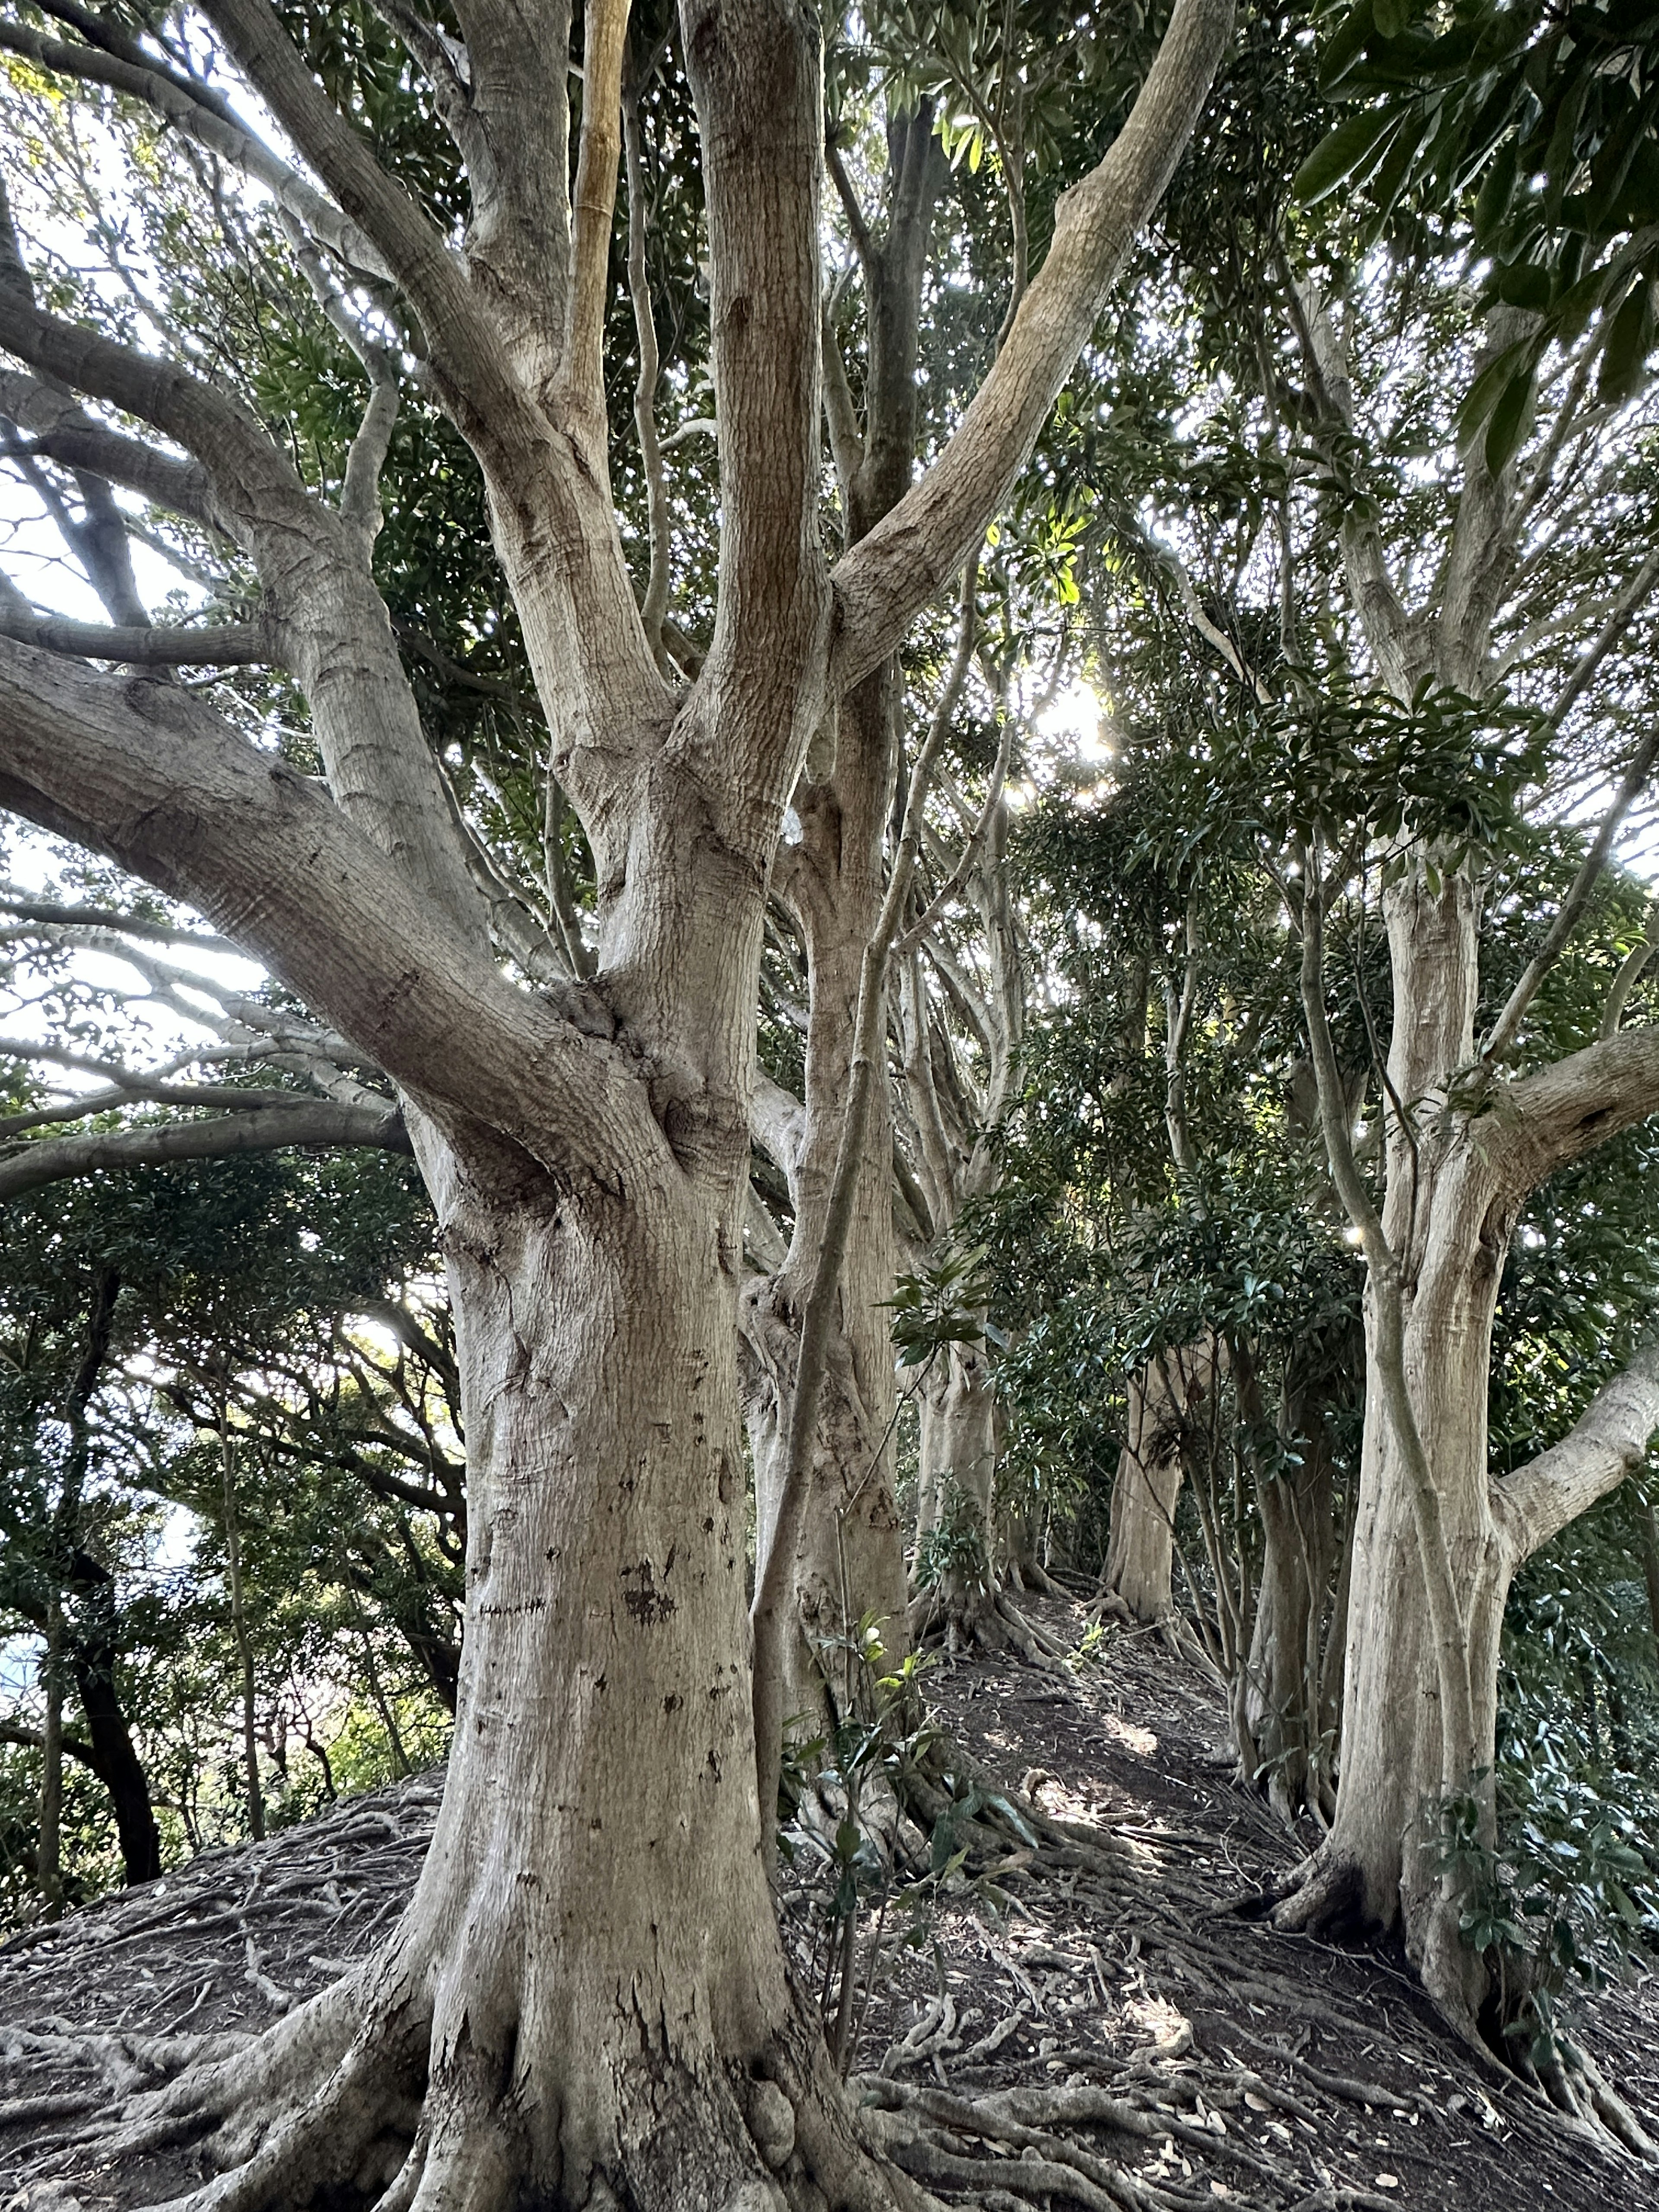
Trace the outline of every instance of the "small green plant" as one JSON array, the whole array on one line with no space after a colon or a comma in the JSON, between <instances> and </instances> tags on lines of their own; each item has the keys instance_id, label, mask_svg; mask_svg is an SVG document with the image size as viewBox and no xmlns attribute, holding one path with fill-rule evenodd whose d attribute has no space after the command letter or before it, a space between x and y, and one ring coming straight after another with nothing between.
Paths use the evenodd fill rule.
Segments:
<instances>
[{"instance_id":1,"label":"small green plant","mask_svg":"<svg viewBox=\"0 0 1659 2212\"><path fill-rule=\"evenodd\" d=\"M988 1334L984 1310L990 1295L988 1255L976 1247L964 1251L948 1250L915 1272L897 1277L894 1297L886 1303L893 1313L892 1338L903 1368L923 1368L952 1343L979 1345Z\"/></svg>"},{"instance_id":2,"label":"small green plant","mask_svg":"<svg viewBox=\"0 0 1659 2212\"><path fill-rule=\"evenodd\" d=\"M921 1589L942 1588L963 1594L983 1594L991 1589L990 1563L982 1519L975 1505L954 1482L949 1483L938 1521L919 1540L915 1561L915 1579Z\"/></svg>"},{"instance_id":3,"label":"small green plant","mask_svg":"<svg viewBox=\"0 0 1659 2212\"><path fill-rule=\"evenodd\" d=\"M1557 2062L1560 2054L1554 2011L1562 1992L1574 1980L1593 1990L1659 1936L1659 1869L1638 1845L1637 1824L1624 1808L1607 1804L1588 1783L1557 1774L1540 1790L1535 1775L1529 1804L1507 1807L1496 1850L1486 1842L1485 1808L1474 1792L1447 1798L1436 1808L1435 1860L1458 1900L1460 1932L1465 1942L1487 1960L1497 1978L1497 2013L1504 2032L1536 2069Z\"/></svg>"}]
</instances>

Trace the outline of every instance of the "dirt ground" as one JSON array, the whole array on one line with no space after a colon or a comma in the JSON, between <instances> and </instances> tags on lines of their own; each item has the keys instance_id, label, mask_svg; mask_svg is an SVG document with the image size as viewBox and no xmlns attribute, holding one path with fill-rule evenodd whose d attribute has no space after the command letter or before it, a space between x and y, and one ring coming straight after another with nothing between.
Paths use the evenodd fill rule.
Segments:
<instances>
[{"instance_id":1,"label":"dirt ground","mask_svg":"<svg viewBox=\"0 0 1659 2212\"><path fill-rule=\"evenodd\" d=\"M1309 2212L1517 2212L1517 2208L1659 2207L1659 2172L1567 2124L1497 2066L1485 2067L1441 2029L1396 1954L1281 1936L1231 1910L1305 1847L1232 1781L1216 1690L1151 1634L1113 1630L1100 1657L1067 1674L972 1656L939 1665L927 1678L940 1723L1009 1794L1062 1823L1075 1848L1007 1851L915 1924L902 1906L865 1916L849 2070L872 2131L941 2200L1009 2212L1082 2203L1160 2212L1222 2203ZM0 2201L18 2212L118 2212L175 2196L204 2172L188 2148L113 2168L75 2139L154 2063L146 2039L260 2026L331 1980L374 1944L410 1889L432 1827L442 1778L433 1774L356 1801L254 1848L207 1856L142 1891L117 1895L0 1950ZM1650 2129L1659 2134L1659 1979L1650 1976L1579 2002L1571 2027ZM823 1954L821 1917L811 1895L787 1896L785 1924L805 1978ZM1036 1609L1052 1636L1075 1643L1082 1610L1054 1601Z\"/></svg>"}]
</instances>

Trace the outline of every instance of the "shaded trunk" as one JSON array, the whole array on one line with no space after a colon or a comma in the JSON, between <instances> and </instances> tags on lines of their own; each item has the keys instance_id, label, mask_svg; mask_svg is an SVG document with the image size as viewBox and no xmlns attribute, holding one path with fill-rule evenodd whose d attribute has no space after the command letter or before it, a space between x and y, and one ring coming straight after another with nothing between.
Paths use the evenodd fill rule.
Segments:
<instances>
[{"instance_id":1,"label":"shaded trunk","mask_svg":"<svg viewBox=\"0 0 1659 2212\"><path fill-rule=\"evenodd\" d=\"M891 1106L884 1082L872 1089L868 1128L817 1419L814 1476L797 1547L793 1584L798 1626L785 1656L785 1712L813 1735L849 1705L860 1686L848 1640L866 1618L878 1623L888 1661L896 1665L904 1656L906 1583L902 1525L893 1490L892 1433L897 1398L888 1310L894 1279ZM861 817L850 819L847 778L798 793L804 833L789 883L808 948L811 985L804 1127L794 1175L795 1223L788 1259L778 1274L748 1285L742 1303L744 1402L756 1478L757 1552L766 1555L784 1476L785 1425L799 1358L800 1319L818 1250L848 1090L860 964L881 906L881 831L889 777L869 757L890 719L890 687L884 677L872 679L869 720L842 716L844 740L855 729L866 747Z\"/></svg>"},{"instance_id":2,"label":"shaded trunk","mask_svg":"<svg viewBox=\"0 0 1659 2212\"><path fill-rule=\"evenodd\" d=\"M1206 1353L1183 1349L1160 1354L1129 1382L1126 1435L1112 1496L1103 1594L1120 1600L1133 1619L1152 1625L1171 1615L1175 1513L1183 1477L1182 1430L1190 1411L1207 1389L1212 1361Z\"/></svg>"},{"instance_id":3,"label":"shaded trunk","mask_svg":"<svg viewBox=\"0 0 1659 2212\"><path fill-rule=\"evenodd\" d=\"M113 1580L100 1565L83 1557L76 1560L77 1585L86 1593L85 1606L94 1625L74 1638L68 1653L69 1665L86 1723L92 1768L108 1793L123 1860L125 1882L131 1885L155 1879L161 1872L161 1840L145 1773L135 1747L116 1683L117 1648Z\"/></svg>"},{"instance_id":4,"label":"shaded trunk","mask_svg":"<svg viewBox=\"0 0 1659 2212\"><path fill-rule=\"evenodd\" d=\"M1262 1534L1262 1559L1249 1646L1235 1715L1243 1778L1265 1793L1283 1818L1290 1819L1311 1804L1328 1817L1334 1808L1334 1747L1340 1717L1340 1686L1328 1665L1339 1541L1334 1511L1334 1471L1322 1408L1312 1394L1288 1389L1283 1407L1283 1427L1301 1463L1257 1486L1256 1498Z\"/></svg>"},{"instance_id":5,"label":"shaded trunk","mask_svg":"<svg viewBox=\"0 0 1659 2212\"><path fill-rule=\"evenodd\" d=\"M921 1540L945 1531L953 1540L945 1550L948 1563L939 1586L948 1599L961 1600L989 1587L997 1575L993 1508L997 1449L994 1392L984 1346L951 1343L940 1349L925 1381L919 1399L918 1536Z\"/></svg>"}]
</instances>

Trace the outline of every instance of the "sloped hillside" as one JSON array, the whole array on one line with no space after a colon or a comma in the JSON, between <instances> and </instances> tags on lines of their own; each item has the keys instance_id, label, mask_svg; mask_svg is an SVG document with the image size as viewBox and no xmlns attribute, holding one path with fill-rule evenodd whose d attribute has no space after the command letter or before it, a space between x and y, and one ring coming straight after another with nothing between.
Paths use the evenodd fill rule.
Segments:
<instances>
[{"instance_id":1,"label":"sloped hillside","mask_svg":"<svg viewBox=\"0 0 1659 2212\"><path fill-rule=\"evenodd\" d=\"M1115 1631L1097 1661L1071 1675L973 1658L939 1667L929 1678L941 1723L1009 1796L1051 1816L1040 1850L974 1854L920 1917L899 1898L859 1921L849 2060L870 2136L939 2200L994 2208L1073 2205L1174 2212L1219 2203L1316 2211L1659 2205L1659 2172L1549 2111L1536 2096L1448 2039L1395 1957L1278 1936L1231 1909L1290 1862L1297 1847L1265 1810L1231 1785L1215 1692L1153 1638ZM434 1774L356 1802L255 1848L206 1856L147 1890L110 1899L0 1954L0 2050L5 2066L0 2175L21 2212L112 2212L178 2195L207 2171L198 2146L174 2142L112 2165L94 2135L118 2095L162 2077L203 2038L255 2030L361 1959L399 1907L431 1831L441 1778ZM1639 2112L1659 2108L1659 1984L1650 1979L1581 2007L1572 2029ZM824 1943L817 1893L793 1887L786 1916L803 1974L821 1972ZM1082 1614L1054 1604L1043 1615L1056 1634L1075 1641Z\"/></svg>"}]
</instances>

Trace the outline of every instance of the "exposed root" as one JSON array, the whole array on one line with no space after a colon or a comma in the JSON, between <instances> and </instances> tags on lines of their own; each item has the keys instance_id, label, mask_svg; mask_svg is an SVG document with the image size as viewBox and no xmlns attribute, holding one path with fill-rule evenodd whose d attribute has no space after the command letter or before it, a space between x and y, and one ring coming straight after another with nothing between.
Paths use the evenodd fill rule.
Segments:
<instances>
[{"instance_id":1,"label":"exposed root","mask_svg":"<svg viewBox=\"0 0 1659 2212\"><path fill-rule=\"evenodd\" d=\"M1554 2055L1538 2070L1540 2085L1553 2104L1597 2138L1645 2162L1659 2161L1659 2147L1630 2106L1607 2079L1589 2053L1565 2036L1559 2040Z\"/></svg>"},{"instance_id":2,"label":"exposed root","mask_svg":"<svg viewBox=\"0 0 1659 2212\"><path fill-rule=\"evenodd\" d=\"M1141 2142L1188 2139L1211 2156L1228 2154L1277 2182L1273 2168L1250 2154L1165 2114L1150 2115L1128 2101L1086 2087L1051 2090L1015 2089L975 2100L866 2076L859 2085L866 2098L859 2118L869 2142L906 2171L945 2186L984 2191L989 2182L1013 2195L1047 2203L1051 2197L1115 2212L1154 2212L1179 2205L1178 2197L1053 2130L1057 2124L1112 2130ZM963 2137L1006 2146L1019 2154L1013 2160L969 2158L963 2150Z\"/></svg>"},{"instance_id":3,"label":"exposed root","mask_svg":"<svg viewBox=\"0 0 1659 2212\"><path fill-rule=\"evenodd\" d=\"M943 1643L951 1656L972 1650L991 1656L1012 1655L1042 1671L1054 1672L1068 1655L1068 1648L1017 1607L1006 1587L955 1590L937 1584L922 1592L911 1604L908 1622L913 1645Z\"/></svg>"},{"instance_id":4,"label":"exposed root","mask_svg":"<svg viewBox=\"0 0 1659 2212\"><path fill-rule=\"evenodd\" d=\"M1322 1846L1297 1869L1277 1893L1262 1893L1259 1899L1244 1902L1261 1907L1256 1917L1267 1917L1280 1933L1330 1934L1352 1932L1358 1924L1363 1898L1363 1874L1357 1864Z\"/></svg>"}]
</instances>

